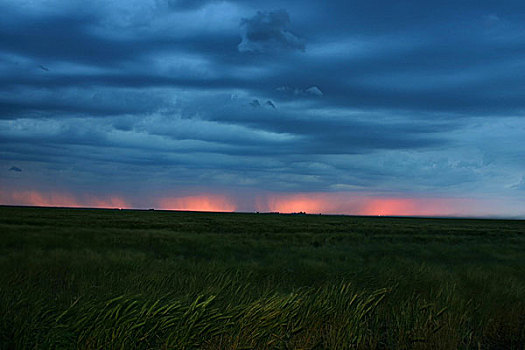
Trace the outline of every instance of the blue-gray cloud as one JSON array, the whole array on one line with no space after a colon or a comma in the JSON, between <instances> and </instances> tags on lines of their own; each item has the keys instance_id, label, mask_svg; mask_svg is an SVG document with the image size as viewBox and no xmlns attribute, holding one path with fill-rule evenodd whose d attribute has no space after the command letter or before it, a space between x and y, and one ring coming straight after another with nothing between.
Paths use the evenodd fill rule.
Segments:
<instances>
[{"instance_id":1,"label":"blue-gray cloud","mask_svg":"<svg viewBox=\"0 0 525 350\"><path fill-rule=\"evenodd\" d=\"M170 9L179 10L192 10L197 9L205 5L206 4L216 0L211 0L213 1L207 0L167 0L167 4Z\"/></svg>"},{"instance_id":2,"label":"blue-gray cloud","mask_svg":"<svg viewBox=\"0 0 525 350\"><path fill-rule=\"evenodd\" d=\"M512 186L512 188L523 191L524 189L525 191L525 176L522 176L520 182Z\"/></svg>"},{"instance_id":3,"label":"blue-gray cloud","mask_svg":"<svg viewBox=\"0 0 525 350\"><path fill-rule=\"evenodd\" d=\"M305 48L304 41L289 30L290 22L290 16L284 9L271 12L259 12L254 16L250 18L243 18L241 22L242 34L242 41L238 46L239 52L263 52L284 49L301 50L302 52Z\"/></svg>"}]
</instances>

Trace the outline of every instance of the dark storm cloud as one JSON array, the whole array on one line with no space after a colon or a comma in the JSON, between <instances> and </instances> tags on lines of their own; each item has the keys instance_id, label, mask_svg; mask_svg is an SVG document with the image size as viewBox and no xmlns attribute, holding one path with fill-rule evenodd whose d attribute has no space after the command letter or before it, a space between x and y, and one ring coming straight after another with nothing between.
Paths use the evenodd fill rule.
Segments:
<instances>
[{"instance_id":1,"label":"dark storm cloud","mask_svg":"<svg viewBox=\"0 0 525 350\"><path fill-rule=\"evenodd\" d=\"M281 86L283 87L279 87L275 90L281 93L290 95L295 96L322 96L324 95L322 91L316 86L312 86L305 89L293 88L292 88L288 86Z\"/></svg>"},{"instance_id":2,"label":"dark storm cloud","mask_svg":"<svg viewBox=\"0 0 525 350\"><path fill-rule=\"evenodd\" d=\"M471 34L477 23L489 28L499 25L507 19L518 21L524 18L525 6L523 2L518 0L512 0L505 2L504 7L500 2L492 0L470 1L440 1L439 3L422 1L417 3L409 0L391 2L379 0L352 2L341 0L321 2L316 6L316 13L319 17L319 21L329 21L330 25L326 25L315 29L336 34L342 30L357 32L364 35L373 34L411 31L418 30L427 32L434 28L438 27L442 28L441 35L450 35L444 29L462 28L463 34Z\"/></svg>"},{"instance_id":3,"label":"dark storm cloud","mask_svg":"<svg viewBox=\"0 0 525 350\"><path fill-rule=\"evenodd\" d=\"M472 1L434 3L406 1L269 1L159 0L97 2L41 2L0 0L0 163L8 170L15 163L37 179L42 168L42 181L73 183L75 188L96 188L116 173L114 183L131 189L149 175L161 184L183 187L187 185L244 186L281 191L333 191L351 188L455 193L480 192L515 195L521 193L523 168L518 150L523 148L525 97L525 4L521 2Z\"/></svg>"},{"instance_id":4,"label":"dark storm cloud","mask_svg":"<svg viewBox=\"0 0 525 350\"><path fill-rule=\"evenodd\" d=\"M84 90L67 92L63 91L51 91L40 96L27 96L21 95L16 98L0 99L0 118L8 119L24 117L56 117L61 115L72 116L105 116L153 112L163 108L167 108L170 105L158 96L138 91L111 91L87 92Z\"/></svg>"},{"instance_id":5,"label":"dark storm cloud","mask_svg":"<svg viewBox=\"0 0 525 350\"><path fill-rule=\"evenodd\" d=\"M98 65L110 65L138 54L140 48L130 43L115 41L90 33L89 28L98 21L96 17L89 16L87 17L83 14L70 13L66 15L51 15L43 17L35 16L25 16L19 13L13 13L9 11L0 14L0 33L2 40L2 51L30 57L39 60L67 60Z\"/></svg>"},{"instance_id":6,"label":"dark storm cloud","mask_svg":"<svg viewBox=\"0 0 525 350\"><path fill-rule=\"evenodd\" d=\"M239 39L238 29L234 28L237 33L189 33L183 38L170 38L164 30L156 35L111 38L95 30L102 20L93 13L89 16L73 15L24 16L19 13L11 13L2 23L2 36L6 44L4 50L20 55L27 55L37 62L58 60L111 68L117 70L88 74L43 74L22 72L16 67L3 75L0 83L6 88L18 84L45 87L55 86L102 85L145 87L176 86L188 88L240 88L254 90L270 95L280 84L293 90L321 86L328 105L337 105L350 107L407 109L478 113L497 112L502 109L517 111L523 108L524 89L521 83L525 69L518 64L525 49L519 35L510 42L500 39L497 33L487 32L481 13L477 25L466 21L467 30L448 24L442 29L436 20L420 28L421 32L399 33L387 38L371 34L363 35L361 30L346 37L323 37L323 32L331 29L331 25L317 26L317 41L312 41L313 48L337 39L339 52L316 55L267 57L262 61L257 57L234 53ZM182 77L178 74L164 74L150 66L151 55L176 49L174 55L191 53L205 56L211 60L211 69L215 72L227 71L234 72L244 68L267 65L273 68L255 80L249 73L243 76L226 75L219 77ZM249 43L291 47L295 41L288 42L285 25L290 20L286 12L262 12L244 20L244 34ZM370 47L355 55L344 47L350 47L356 36ZM519 26L513 22L508 31L518 33ZM414 11L427 12L426 6L415 6ZM345 9L340 3L338 13ZM354 5L348 5L349 12ZM357 8L358 13L365 10Z\"/></svg>"},{"instance_id":7,"label":"dark storm cloud","mask_svg":"<svg viewBox=\"0 0 525 350\"><path fill-rule=\"evenodd\" d=\"M211 0L213 1L207 0L167 0L167 5L168 3L169 8L176 10L190 10L199 8L206 4L218 0Z\"/></svg>"},{"instance_id":8,"label":"dark storm cloud","mask_svg":"<svg viewBox=\"0 0 525 350\"><path fill-rule=\"evenodd\" d=\"M358 120L354 117L336 117L329 115L299 113L287 112L281 109L277 110L264 110L258 109L249 114L251 118L247 117L245 112L241 110L218 110L207 116L212 120L226 122L237 125L244 125L250 128L278 134L295 135L299 137L290 144L290 148L284 151L299 154L340 154L367 153L373 150L386 149L413 149L424 148L439 145L444 145L449 142L448 138L439 134L456 129L461 126L456 123L430 122L419 123L407 122L395 123L373 119L379 116L371 116L369 121L367 116Z\"/></svg>"},{"instance_id":9,"label":"dark storm cloud","mask_svg":"<svg viewBox=\"0 0 525 350\"><path fill-rule=\"evenodd\" d=\"M290 16L284 9L271 12L259 12L254 16L250 18L243 18L241 22L242 34L242 41L238 46L239 52L261 52L270 51L278 49L305 50L305 42L289 30L290 22Z\"/></svg>"},{"instance_id":10,"label":"dark storm cloud","mask_svg":"<svg viewBox=\"0 0 525 350\"><path fill-rule=\"evenodd\" d=\"M270 107L274 109L276 109L277 108L274 103L270 100L267 100L265 103L265 105Z\"/></svg>"}]
</instances>

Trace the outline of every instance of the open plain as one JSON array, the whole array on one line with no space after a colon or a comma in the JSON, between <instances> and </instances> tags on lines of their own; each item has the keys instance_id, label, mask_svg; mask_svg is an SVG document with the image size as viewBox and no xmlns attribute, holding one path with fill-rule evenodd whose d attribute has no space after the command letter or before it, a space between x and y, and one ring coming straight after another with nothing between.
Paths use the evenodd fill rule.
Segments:
<instances>
[{"instance_id":1,"label":"open plain","mask_svg":"<svg viewBox=\"0 0 525 350\"><path fill-rule=\"evenodd\" d=\"M389 348L442 349L523 349L525 342L525 221L260 214L0 207L0 348L70 348L93 349L139 348L208 349L369 349Z\"/></svg>"}]
</instances>

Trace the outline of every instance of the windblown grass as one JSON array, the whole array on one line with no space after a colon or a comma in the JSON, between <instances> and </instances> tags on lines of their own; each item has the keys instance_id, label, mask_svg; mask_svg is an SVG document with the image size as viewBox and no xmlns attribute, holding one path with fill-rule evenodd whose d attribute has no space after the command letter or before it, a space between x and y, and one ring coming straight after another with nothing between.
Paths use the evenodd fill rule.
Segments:
<instances>
[{"instance_id":1,"label":"windblown grass","mask_svg":"<svg viewBox=\"0 0 525 350\"><path fill-rule=\"evenodd\" d=\"M525 222L515 221L450 220L225 214L12 208L3 207L0 213L0 348L159 349L453 349L523 349L525 341Z\"/></svg>"}]
</instances>

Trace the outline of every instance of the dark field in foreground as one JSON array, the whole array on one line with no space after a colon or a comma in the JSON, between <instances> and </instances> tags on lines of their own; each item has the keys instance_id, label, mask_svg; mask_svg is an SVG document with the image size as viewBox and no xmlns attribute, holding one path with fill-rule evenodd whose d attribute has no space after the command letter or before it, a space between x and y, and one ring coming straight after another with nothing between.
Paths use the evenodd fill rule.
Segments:
<instances>
[{"instance_id":1,"label":"dark field in foreground","mask_svg":"<svg viewBox=\"0 0 525 350\"><path fill-rule=\"evenodd\" d=\"M468 348L479 349L524 349L525 340L525 221L346 217L341 216L233 214L0 207L0 348L111 348L298 349L400 348L442 349Z\"/></svg>"}]
</instances>

